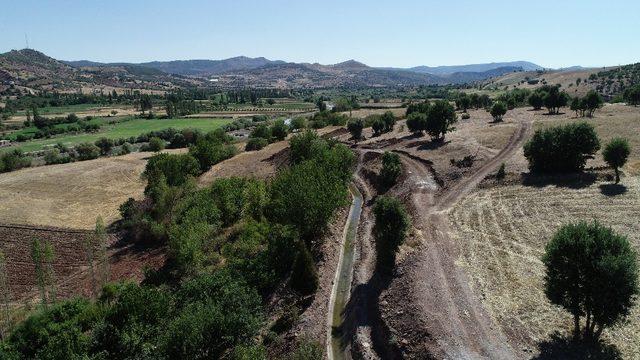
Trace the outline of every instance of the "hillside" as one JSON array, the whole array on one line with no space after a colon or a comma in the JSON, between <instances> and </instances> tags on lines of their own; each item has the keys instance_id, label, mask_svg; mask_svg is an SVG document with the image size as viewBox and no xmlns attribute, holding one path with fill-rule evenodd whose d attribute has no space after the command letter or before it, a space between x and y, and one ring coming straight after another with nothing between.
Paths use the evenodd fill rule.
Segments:
<instances>
[{"instance_id":1,"label":"hillside","mask_svg":"<svg viewBox=\"0 0 640 360\"><path fill-rule=\"evenodd\" d=\"M543 67L527 61L514 61L512 62L499 62L480 64L459 65L449 66L438 66L434 67L424 66L419 66L406 69L414 72L425 73L442 76L458 73L482 73L502 68L519 68L525 71L543 70Z\"/></svg>"}]
</instances>

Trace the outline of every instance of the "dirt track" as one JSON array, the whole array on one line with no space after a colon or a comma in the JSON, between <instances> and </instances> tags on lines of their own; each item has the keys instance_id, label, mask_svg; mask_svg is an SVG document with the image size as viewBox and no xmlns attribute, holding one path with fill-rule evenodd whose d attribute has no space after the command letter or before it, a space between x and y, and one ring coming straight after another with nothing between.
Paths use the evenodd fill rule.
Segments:
<instances>
[{"instance_id":1,"label":"dirt track","mask_svg":"<svg viewBox=\"0 0 640 360\"><path fill-rule=\"evenodd\" d=\"M468 275L456 264L457 252L455 243L449 236L450 229L445 212L474 188L483 179L520 148L531 128L531 123L527 121L522 123L510 138L506 147L471 175L462 179L450 188L439 193L431 168L425 163L405 154L400 154L407 176L403 189L394 195L408 202L413 216L415 235L421 246L402 260L397 267L397 275L381 297L381 315L402 352L404 358L440 358L473 359L485 358L498 359L510 359L519 357L508 344L508 340L484 309L481 302L470 289Z\"/></svg>"}]
</instances>

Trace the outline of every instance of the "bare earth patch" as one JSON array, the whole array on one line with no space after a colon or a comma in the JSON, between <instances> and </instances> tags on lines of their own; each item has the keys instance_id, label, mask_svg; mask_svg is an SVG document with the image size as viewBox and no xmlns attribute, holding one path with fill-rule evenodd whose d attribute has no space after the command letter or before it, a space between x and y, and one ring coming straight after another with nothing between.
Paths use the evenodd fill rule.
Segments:
<instances>
[{"instance_id":1,"label":"bare earth patch","mask_svg":"<svg viewBox=\"0 0 640 360\"><path fill-rule=\"evenodd\" d=\"M457 204L449 214L453 237L460 249L459 264L465 268L471 279L473 290L482 301L492 316L508 335L516 348L526 348L533 356L537 350L537 344L548 339L552 331L559 330L567 334L571 327L571 318L566 312L548 303L543 291L544 266L541 261L545 245L561 225L572 221L597 219L617 231L628 236L636 250L640 250L640 178L626 178L626 193L611 196L610 183L595 183L582 188L567 188L550 185L543 187L529 187L521 185L498 186L476 191ZM613 329L605 330L604 338L618 347L624 358L640 358L640 306L636 306L629 317L629 322Z\"/></svg>"}]
</instances>

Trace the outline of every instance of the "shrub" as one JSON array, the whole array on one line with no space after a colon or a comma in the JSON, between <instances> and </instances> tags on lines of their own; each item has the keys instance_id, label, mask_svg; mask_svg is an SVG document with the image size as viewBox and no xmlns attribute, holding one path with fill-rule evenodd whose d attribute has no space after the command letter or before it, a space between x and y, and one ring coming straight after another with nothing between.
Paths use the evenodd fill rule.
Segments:
<instances>
[{"instance_id":1,"label":"shrub","mask_svg":"<svg viewBox=\"0 0 640 360\"><path fill-rule=\"evenodd\" d=\"M232 157L237 153L236 147L231 144L227 144L220 140L207 137L196 140L195 144L189 148L189 154L196 158L198 160L202 172L208 171L210 167L222 161Z\"/></svg>"},{"instance_id":2,"label":"shrub","mask_svg":"<svg viewBox=\"0 0 640 360\"><path fill-rule=\"evenodd\" d=\"M114 141L113 140L108 138L103 137L101 138L95 142L95 144L100 150L101 155L105 156L110 154L111 151L114 145Z\"/></svg>"},{"instance_id":3,"label":"shrub","mask_svg":"<svg viewBox=\"0 0 640 360\"><path fill-rule=\"evenodd\" d=\"M373 132L374 136L378 136L379 135L383 132L385 128L385 124L382 119L378 118L374 120L371 127L372 127Z\"/></svg>"},{"instance_id":4,"label":"shrub","mask_svg":"<svg viewBox=\"0 0 640 360\"><path fill-rule=\"evenodd\" d=\"M562 226L546 246L543 261L546 267L545 284L545 294L551 302L564 308L574 316L574 333L577 338L580 334L580 317L586 317L584 337L598 339L604 327L614 325L628 314L638 293L638 276L637 255L626 237L618 234L596 222L590 223L581 222Z\"/></svg>"},{"instance_id":5,"label":"shrub","mask_svg":"<svg viewBox=\"0 0 640 360\"><path fill-rule=\"evenodd\" d=\"M148 149L149 151L158 152L164 149L166 144L164 140L158 137L153 137L149 139Z\"/></svg>"},{"instance_id":6,"label":"shrub","mask_svg":"<svg viewBox=\"0 0 640 360\"><path fill-rule=\"evenodd\" d=\"M400 201L394 198L384 196L380 196L376 201L373 210L375 217L375 223L373 231L376 243L377 261L378 268L382 271L388 273L393 268L395 261L395 255L399 247L404 241L408 229L410 224L408 216L404 207Z\"/></svg>"},{"instance_id":7,"label":"shrub","mask_svg":"<svg viewBox=\"0 0 640 360\"><path fill-rule=\"evenodd\" d=\"M502 163L497 172L495 176L497 180L501 180L505 178L506 174L505 165L505 163Z\"/></svg>"},{"instance_id":8,"label":"shrub","mask_svg":"<svg viewBox=\"0 0 640 360\"><path fill-rule=\"evenodd\" d=\"M382 183L385 187L389 188L393 186L396 182L402 171L402 168L399 155L391 152L386 151L382 157L382 162L383 166L380 174Z\"/></svg>"},{"instance_id":9,"label":"shrub","mask_svg":"<svg viewBox=\"0 0 640 360\"><path fill-rule=\"evenodd\" d=\"M495 122L501 122L503 118L507 111L507 106L503 103L498 101L493 104L490 110L490 114L491 114Z\"/></svg>"},{"instance_id":10,"label":"shrub","mask_svg":"<svg viewBox=\"0 0 640 360\"><path fill-rule=\"evenodd\" d=\"M97 159L100 155L100 148L93 144L89 143L82 143L75 146L75 151L77 154L78 159L82 161L86 160Z\"/></svg>"},{"instance_id":11,"label":"shrub","mask_svg":"<svg viewBox=\"0 0 640 360\"><path fill-rule=\"evenodd\" d=\"M133 150L133 146L128 142L126 142L122 144L119 152L119 155L125 155L131 153Z\"/></svg>"},{"instance_id":12,"label":"shrub","mask_svg":"<svg viewBox=\"0 0 640 360\"><path fill-rule=\"evenodd\" d=\"M626 89L625 90L623 94L623 99L630 105L636 106L640 105L640 84L636 84L636 85L630 87Z\"/></svg>"},{"instance_id":13,"label":"shrub","mask_svg":"<svg viewBox=\"0 0 640 360\"><path fill-rule=\"evenodd\" d=\"M261 138L250 138L247 143L245 147L246 152L247 151L255 151L260 150L266 146L267 146L269 142L268 143L267 139Z\"/></svg>"},{"instance_id":14,"label":"shrub","mask_svg":"<svg viewBox=\"0 0 640 360\"><path fill-rule=\"evenodd\" d=\"M272 136L271 129L267 126L265 124L261 124L257 126L256 126L254 130L250 133L250 137L253 138L262 138L267 140L269 142Z\"/></svg>"},{"instance_id":15,"label":"shrub","mask_svg":"<svg viewBox=\"0 0 640 360\"><path fill-rule=\"evenodd\" d=\"M292 119L290 125L291 130L300 130L305 128L306 126L306 119L303 117L296 117Z\"/></svg>"},{"instance_id":16,"label":"shrub","mask_svg":"<svg viewBox=\"0 0 640 360\"><path fill-rule=\"evenodd\" d=\"M536 131L533 137L524 146L524 154L529 162L529 169L533 172L541 172L546 173L579 171L583 169L586 163L586 158L596 153L600 148L599 140L593 126L587 123L582 122L544 129Z\"/></svg>"},{"instance_id":17,"label":"shrub","mask_svg":"<svg viewBox=\"0 0 640 360\"><path fill-rule=\"evenodd\" d=\"M470 119L470 114L466 112L465 112L461 114L461 119L465 120Z\"/></svg>"},{"instance_id":18,"label":"shrub","mask_svg":"<svg viewBox=\"0 0 640 360\"><path fill-rule=\"evenodd\" d=\"M24 155L18 148L14 150L6 153L0 154L0 173L4 172L8 172L31 166L31 158Z\"/></svg>"},{"instance_id":19,"label":"shrub","mask_svg":"<svg viewBox=\"0 0 640 360\"><path fill-rule=\"evenodd\" d=\"M616 184L620 182L619 168L624 166L630 153L630 148L629 144L627 140L622 138L614 138L606 145L603 151L603 157L606 163L614 169L616 178Z\"/></svg>"}]
</instances>

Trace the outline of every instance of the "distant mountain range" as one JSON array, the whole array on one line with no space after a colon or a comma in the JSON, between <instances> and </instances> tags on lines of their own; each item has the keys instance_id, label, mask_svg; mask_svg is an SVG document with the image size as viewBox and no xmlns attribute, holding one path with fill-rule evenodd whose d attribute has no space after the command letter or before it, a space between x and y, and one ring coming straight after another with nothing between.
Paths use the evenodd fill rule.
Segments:
<instances>
[{"instance_id":1,"label":"distant mountain range","mask_svg":"<svg viewBox=\"0 0 640 360\"><path fill-rule=\"evenodd\" d=\"M542 69L539 65L524 61L439 67L387 68L371 67L354 60L331 65L303 63L292 63L279 60L270 60L263 57L251 58L242 56L221 60L192 60L158 61L142 63L103 63L85 60L77 61L59 61L35 50L23 49L0 54L0 82L13 82L32 89L69 90L87 86L92 88L111 87L137 88L157 90L166 90L178 87L197 86L211 86L227 88L250 87L307 88L346 87L377 87L458 84L477 82L509 73Z\"/></svg>"}]
</instances>

